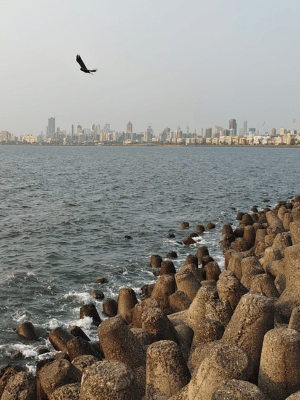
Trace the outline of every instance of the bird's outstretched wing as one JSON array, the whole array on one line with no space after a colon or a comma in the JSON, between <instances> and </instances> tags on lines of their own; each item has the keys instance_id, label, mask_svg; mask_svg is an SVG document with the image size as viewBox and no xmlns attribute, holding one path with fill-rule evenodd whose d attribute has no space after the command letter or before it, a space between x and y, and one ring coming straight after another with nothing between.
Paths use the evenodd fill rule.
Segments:
<instances>
[{"instance_id":1,"label":"bird's outstretched wing","mask_svg":"<svg viewBox=\"0 0 300 400\"><path fill-rule=\"evenodd\" d=\"M81 55L77 55L76 58L76 60L83 69L87 69L85 65L80 56Z\"/></svg>"}]
</instances>

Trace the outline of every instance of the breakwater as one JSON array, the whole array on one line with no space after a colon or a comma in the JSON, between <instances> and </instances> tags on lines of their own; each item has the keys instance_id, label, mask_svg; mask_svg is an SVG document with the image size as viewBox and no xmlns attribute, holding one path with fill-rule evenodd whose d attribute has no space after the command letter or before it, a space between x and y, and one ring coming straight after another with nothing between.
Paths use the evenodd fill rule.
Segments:
<instances>
[{"instance_id":1,"label":"breakwater","mask_svg":"<svg viewBox=\"0 0 300 400\"><path fill-rule=\"evenodd\" d=\"M133 289L127 288L120 289L117 302L107 300L102 305L109 317L103 322L94 304L88 304L80 308L80 319L89 318L97 328L98 341L91 341L80 327L71 327L67 330L60 327L53 329L48 336L55 353L46 353L37 364L36 377L19 367L7 365L1 368L0 387L3 393L2 400L24 392L29 398L48 399L171 399L176 400L237 398L246 399L297 399L300 395L300 298L299 294L300 276L300 194L289 201L279 201L274 208L267 207L260 209L254 206L249 213L239 212L236 217L240 224L234 229L230 223L223 225L221 246L225 257L225 271L221 270L207 246L198 247L196 254L190 254L177 272L171 259L176 257L175 252L171 252L165 261L157 254L150 257L150 266L158 277L155 283L143 287L143 300L139 302ZM17 333L29 340L38 340L38 334L30 321L18 325ZM199 225L183 241L186 247L192 246L197 238L208 229L215 229L214 223L208 223L206 227ZM183 232L189 228L189 222L184 222L179 226Z\"/></svg>"}]
</instances>

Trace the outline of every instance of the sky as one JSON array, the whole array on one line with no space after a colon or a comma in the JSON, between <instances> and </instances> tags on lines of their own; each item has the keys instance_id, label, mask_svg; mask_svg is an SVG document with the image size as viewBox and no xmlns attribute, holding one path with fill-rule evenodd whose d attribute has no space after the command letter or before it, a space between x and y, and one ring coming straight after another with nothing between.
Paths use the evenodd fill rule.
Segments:
<instances>
[{"instance_id":1,"label":"sky","mask_svg":"<svg viewBox=\"0 0 300 400\"><path fill-rule=\"evenodd\" d=\"M166 127L176 129L179 124L185 132L187 124L191 131L217 126L228 128L229 119L237 119L238 130L246 119L249 126L269 131L273 128L300 129L299 99L300 85L299 71L300 57L300 2L296 0L246 0L79 0L0 0L0 131L5 130L16 135L38 134L45 129L49 117L56 116L56 127L70 131L72 123L86 128L93 124L110 123L113 130L124 131L129 120L133 123L133 132L144 132L150 124L157 135ZM83 73L75 60L79 53L88 68L99 70L93 75Z\"/></svg>"}]
</instances>

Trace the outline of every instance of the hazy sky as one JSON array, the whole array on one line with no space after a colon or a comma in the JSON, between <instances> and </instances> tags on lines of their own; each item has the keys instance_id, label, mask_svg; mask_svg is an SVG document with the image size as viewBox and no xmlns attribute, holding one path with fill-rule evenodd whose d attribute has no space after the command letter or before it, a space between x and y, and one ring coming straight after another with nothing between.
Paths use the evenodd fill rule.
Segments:
<instances>
[{"instance_id":1,"label":"hazy sky","mask_svg":"<svg viewBox=\"0 0 300 400\"><path fill-rule=\"evenodd\" d=\"M300 1L248 0L65 0L0 0L0 130L7 130L14 134L37 134L44 130L50 116L56 115L56 126L69 131L72 123L88 127L93 123L110 123L113 130L126 130L127 121L132 121L134 132L144 131L150 123L157 135L165 126L175 130L179 124L185 129L188 123L191 130L219 125L228 128L228 119L235 118L240 129L244 120L248 120L248 127L255 127L261 130L265 121L265 130L282 127L293 128L292 120L296 118L295 128L300 130L299 100L300 96L300 39ZM81 72L75 60L76 54L80 54L88 68L99 68L94 76Z\"/></svg>"}]
</instances>

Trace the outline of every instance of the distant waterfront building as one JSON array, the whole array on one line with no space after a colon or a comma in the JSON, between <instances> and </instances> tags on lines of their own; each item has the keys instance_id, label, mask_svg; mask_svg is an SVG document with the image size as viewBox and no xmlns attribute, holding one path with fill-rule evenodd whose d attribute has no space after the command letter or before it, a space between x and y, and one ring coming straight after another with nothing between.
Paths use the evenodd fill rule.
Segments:
<instances>
[{"instance_id":1,"label":"distant waterfront building","mask_svg":"<svg viewBox=\"0 0 300 400\"><path fill-rule=\"evenodd\" d=\"M249 128L249 134L254 135L255 135L256 131L256 128Z\"/></svg>"},{"instance_id":2,"label":"distant waterfront building","mask_svg":"<svg viewBox=\"0 0 300 400\"><path fill-rule=\"evenodd\" d=\"M247 127L247 121L244 121L243 126L243 133L246 138L248 132Z\"/></svg>"},{"instance_id":3,"label":"distant waterfront building","mask_svg":"<svg viewBox=\"0 0 300 400\"><path fill-rule=\"evenodd\" d=\"M55 133L55 117L50 117L48 120L47 132L47 136L50 137Z\"/></svg>"},{"instance_id":4,"label":"distant waterfront building","mask_svg":"<svg viewBox=\"0 0 300 400\"><path fill-rule=\"evenodd\" d=\"M272 133L271 134L272 136L276 136L276 129L274 128L272 128Z\"/></svg>"},{"instance_id":5,"label":"distant waterfront building","mask_svg":"<svg viewBox=\"0 0 300 400\"><path fill-rule=\"evenodd\" d=\"M236 136L237 134L237 124L235 119L231 119L230 121L229 119L229 130L232 131L233 131L233 136Z\"/></svg>"},{"instance_id":6,"label":"distant waterfront building","mask_svg":"<svg viewBox=\"0 0 300 400\"><path fill-rule=\"evenodd\" d=\"M180 124L175 132L175 138L178 139L183 137L182 135L182 131L180 127Z\"/></svg>"},{"instance_id":7,"label":"distant waterfront building","mask_svg":"<svg viewBox=\"0 0 300 400\"><path fill-rule=\"evenodd\" d=\"M212 138L212 128L207 128L209 129L205 129L205 138Z\"/></svg>"},{"instance_id":8,"label":"distant waterfront building","mask_svg":"<svg viewBox=\"0 0 300 400\"><path fill-rule=\"evenodd\" d=\"M103 131L104 129L104 133L107 133L105 134L110 133L110 124L105 124L104 127Z\"/></svg>"},{"instance_id":9,"label":"distant waterfront building","mask_svg":"<svg viewBox=\"0 0 300 400\"><path fill-rule=\"evenodd\" d=\"M203 137L204 133L204 129L202 127L201 129L200 127L199 132L200 137Z\"/></svg>"},{"instance_id":10,"label":"distant waterfront building","mask_svg":"<svg viewBox=\"0 0 300 400\"><path fill-rule=\"evenodd\" d=\"M285 135L287 132L288 131L284 128L280 128L280 135Z\"/></svg>"},{"instance_id":11,"label":"distant waterfront building","mask_svg":"<svg viewBox=\"0 0 300 400\"><path fill-rule=\"evenodd\" d=\"M130 133L134 132L133 131L133 125L130 120L127 124L127 131L125 132Z\"/></svg>"},{"instance_id":12,"label":"distant waterfront building","mask_svg":"<svg viewBox=\"0 0 300 400\"><path fill-rule=\"evenodd\" d=\"M219 137L220 133L223 129L223 128L219 126L215 126L214 129L214 137Z\"/></svg>"},{"instance_id":13,"label":"distant waterfront building","mask_svg":"<svg viewBox=\"0 0 300 400\"><path fill-rule=\"evenodd\" d=\"M82 126L78 124L77 127L77 135L82 134L80 133L84 133L83 132Z\"/></svg>"}]
</instances>

